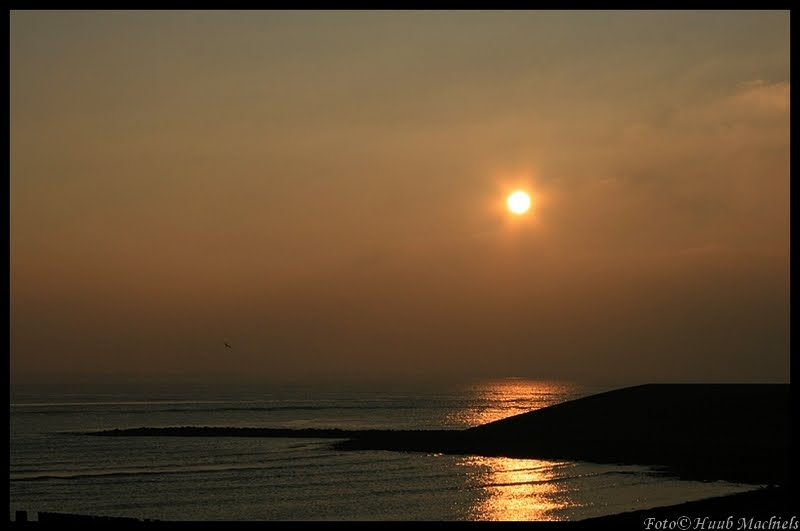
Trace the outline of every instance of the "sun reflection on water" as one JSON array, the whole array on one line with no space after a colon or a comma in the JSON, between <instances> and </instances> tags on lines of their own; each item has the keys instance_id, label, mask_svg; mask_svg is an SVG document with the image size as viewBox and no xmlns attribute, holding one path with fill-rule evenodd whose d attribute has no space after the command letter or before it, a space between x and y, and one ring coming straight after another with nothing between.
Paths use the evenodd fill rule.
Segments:
<instances>
[{"instance_id":1,"label":"sun reflection on water","mask_svg":"<svg viewBox=\"0 0 800 531\"><path fill-rule=\"evenodd\" d=\"M483 494L477 498L470 510L468 517L473 520L509 521L562 520L563 511L578 504L568 492L559 487L557 470L569 463L545 461L541 460L470 456L462 459L458 464L467 468L468 485L481 489Z\"/></svg>"},{"instance_id":2,"label":"sun reflection on water","mask_svg":"<svg viewBox=\"0 0 800 531\"><path fill-rule=\"evenodd\" d=\"M508 378L474 384L468 390L473 397L471 406L453 413L446 420L447 424L460 427L472 427L577 398L584 393L579 393L579 387L569 383L518 378Z\"/></svg>"},{"instance_id":3,"label":"sun reflection on water","mask_svg":"<svg viewBox=\"0 0 800 531\"><path fill-rule=\"evenodd\" d=\"M460 459L458 464L464 467L467 475L467 485L480 491L469 512L468 518L474 520L561 520L568 509L579 504L564 487L564 482L560 480L559 471L571 463L538 460L495 457L470 456ZM568 383L514 378L479 383L472 387L473 401L470 407L453 414L448 420L451 424L472 427L577 398L583 394L578 387Z\"/></svg>"}]
</instances>

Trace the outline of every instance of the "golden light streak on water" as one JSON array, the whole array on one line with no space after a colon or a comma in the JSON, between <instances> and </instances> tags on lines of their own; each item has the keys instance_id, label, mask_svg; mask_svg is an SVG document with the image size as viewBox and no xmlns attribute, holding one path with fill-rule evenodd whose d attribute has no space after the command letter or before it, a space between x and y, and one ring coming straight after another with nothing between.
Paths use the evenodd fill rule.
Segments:
<instances>
[{"instance_id":1,"label":"golden light streak on water","mask_svg":"<svg viewBox=\"0 0 800 531\"><path fill-rule=\"evenodd\" d=\"M508 521L561 520L567 509L578 504L562 486L564 482L552 481L557 474L554 470L562 466L569 466L564 463L531 459L470 456L460 460L458 464L464 467L469 485L481 491L470 510L469 518L473 520L504 520ZM574 398L577 389L569 383L518 378L508 378L475 384L471 390L475 397L474 407L453 413L451 421L466 426L475 426L560 403Z\"/></svg>"},{"instance_id":2,"label":"golden light streak on water","mask_svg":"<svg viewBox=\"0 0 800 531\"><path fill-rule=\"evenodd\" d=\"M474 384L470 390L473 396L474 407L465 409L452 413L448 419L449 423L471 427L495 421L507 417L531 411L573 399L577 388L572 384L561 382L520 378L508 378Z\"/></svg>"},{"instance_id":3,"label":"golden light streak on water","mask_svg":"<svg viewBox=\"0 0 800 531\"><path fill-rule=\"evenodd\" d=\"M470 519L477 520L504 521L561 520L563 511L579 504L570 497L569 491L562 490L559 481L551 481L557 477L553 467L561 467L561 462L556 462L528 459L516 459L497 457L485 457L471 456L463 459L459 464L467 468L470 483L480 484L483 492L470 510Z\"/></svg>"}]
</instances>

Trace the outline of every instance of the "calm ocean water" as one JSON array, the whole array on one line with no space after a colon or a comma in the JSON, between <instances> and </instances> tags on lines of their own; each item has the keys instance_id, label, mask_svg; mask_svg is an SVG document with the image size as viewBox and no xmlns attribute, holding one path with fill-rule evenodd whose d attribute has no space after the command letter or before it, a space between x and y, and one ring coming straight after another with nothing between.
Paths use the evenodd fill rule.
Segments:
<instances>
[{"instance_id":1,"label":"calm ocean water","mask_svg":"<svg viewBox=\"0 0 800 531\"><path fill-rule=\"evenodd\" d=\"M250 438L94 437L73 434L82 431L145 426L209 426L383 428L436 428L459 429L543 407L608 389L557 382L510 379L460 385L347 387L320 386L88 385L73 387L34 385L12 387L10 418L10 510L46 511L170 520L574 520L675 503L746 490L754 487L720 482L682 482L644 467L607 465L567 461L473 457L375 451L342 452L331 448L331 440Z\"/></svg>"}]
</instances>

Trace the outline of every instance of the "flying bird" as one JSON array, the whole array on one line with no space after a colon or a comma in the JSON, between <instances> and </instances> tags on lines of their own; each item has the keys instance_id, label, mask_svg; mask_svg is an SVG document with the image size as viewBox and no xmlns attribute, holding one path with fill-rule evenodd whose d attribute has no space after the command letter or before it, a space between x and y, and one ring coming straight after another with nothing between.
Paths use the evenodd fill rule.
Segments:
<instances>
[{"instance_id":1,"label":"flying bird","mask_svg":"<svg viewBox=\"0 0 800 531\"><path fill-rule=\"evenodd\" d=\"M226 348L231 348L232 350L232 346L226 341L225 340L224 344Z\"/></svg>"}]
</instances>

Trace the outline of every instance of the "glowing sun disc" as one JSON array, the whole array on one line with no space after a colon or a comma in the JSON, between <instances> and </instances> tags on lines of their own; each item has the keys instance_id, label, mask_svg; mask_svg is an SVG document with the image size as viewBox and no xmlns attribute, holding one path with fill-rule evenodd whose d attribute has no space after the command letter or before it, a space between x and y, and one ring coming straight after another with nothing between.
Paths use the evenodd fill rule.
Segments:
<instances>
[{"instance_id":1,"label":"glowing sun disc","mask_svg":"<svg viewBox=\"0 0 800 531\"><path fill-rule=\"evenodd\" d=\"M529 210L531 202L529 195L523 191L517 190L509 195L506 202L509 210L513 213L519 215L523 214Z\"/></svg>"}]
</instances>

